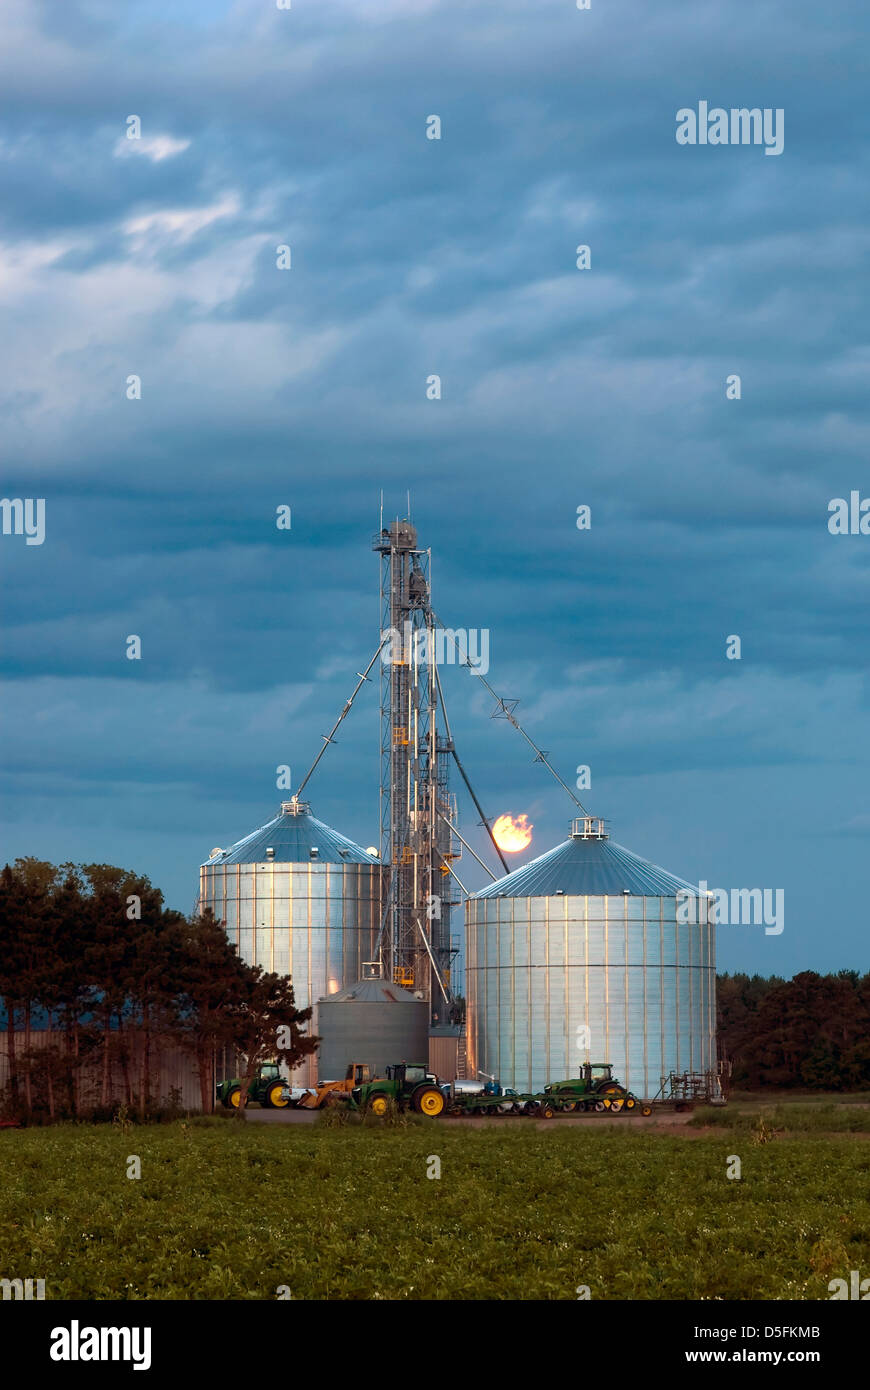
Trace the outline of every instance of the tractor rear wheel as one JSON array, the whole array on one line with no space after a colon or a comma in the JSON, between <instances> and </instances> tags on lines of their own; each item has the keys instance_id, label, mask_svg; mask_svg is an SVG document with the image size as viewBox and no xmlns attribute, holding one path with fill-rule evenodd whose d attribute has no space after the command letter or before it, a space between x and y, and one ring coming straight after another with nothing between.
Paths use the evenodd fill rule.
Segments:
<instances>
[{"instance_id":1,"label":"tractor rear wheel","mask_svg":"<svg viewBox=\"0 0 870 1390\"><path fill-rule=\"evenodd\" d=\"M277 1082L269 1085L266 1089L264 1097L264 1102L267 1107L272 1108L287 1108L289 1102L283 1098L284 1082Z\"/></svg>"},{"instance_id":2,"label":"tractor rear wheel","mask_svg":"<svg viewBox=\"0 0 870 1390\"><path fill-rule=\"evenodd\" d=\"M420 1088L414 1092L412 1099L413 1108L419 1113L432 1117L439 1116L443 1112L445 1105L445 1099L442 1091L432 1085Z\"/></svg>"}]
</instances>

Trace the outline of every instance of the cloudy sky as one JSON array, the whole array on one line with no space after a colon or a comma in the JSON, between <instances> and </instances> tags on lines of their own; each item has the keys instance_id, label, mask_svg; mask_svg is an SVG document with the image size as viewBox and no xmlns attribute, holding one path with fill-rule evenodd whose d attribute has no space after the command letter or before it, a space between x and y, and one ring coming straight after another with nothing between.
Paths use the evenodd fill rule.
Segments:
<instances>
[{"instance_id":1,"label":"cloudy sky","mask_svg":"<svg viewBox=\"0 0 870 1390\"><path fill-rule=\"evenodd\" d=\"M193 906L200 860L272 816L279 763L303 772L378 642L377 563L370 550L382 488L388 515L404 512L407 489L422 544L433 547L434 604L443 622L491 631L490 675L569 782L588 763L593 787L581 797L627 847L693 882L785 890L785 932L721 928L719 966L789 975L799 969L867 968L870 824L867 664L870 537L829 534L828 501L869 491L867 8L863 0L715 3L703 0L513 0L267 0L5 0L0 21L0 494L46 499L45 543L2 535L2 854L119 863L149 874L176 908ZM466 671L444 672L455 738L488 813L529 813L538 854L564 838L573 807ZM315 814L367 845L377 839L378 699L369 686L309 788ZM677 145L676 111L698 105L783 108L785 149ZM473 808L462 804L465 837L483 848ZM292 506L292 531L275 528L279 505ZM726 377L740 374L742 399L726 400ZM141 636L142 660L126 659L128 635ZM576 269L577 245L591 247L591 269ZM430 375L442 377L442 399L426 399ZM730 635L741 637L741 660L725 657ZM581 504L593 510L590 530L575 526ZM425 138L431 115L441 117L441 140ZM278 247L291 247L292 269L277 268ZM470 887L485 876L463 863Z\"/></svg>"}]
</instances>

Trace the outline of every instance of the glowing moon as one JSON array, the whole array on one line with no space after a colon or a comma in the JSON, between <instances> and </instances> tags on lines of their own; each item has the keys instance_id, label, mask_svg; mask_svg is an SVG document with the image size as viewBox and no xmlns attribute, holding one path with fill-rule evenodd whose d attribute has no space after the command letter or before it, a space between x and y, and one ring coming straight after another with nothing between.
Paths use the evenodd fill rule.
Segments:
<instances>
[{"instance_id":1,"label":"glowing moon","mask_svg":"<svg viewBox=\"0 0 870 1390\"><path fill-rule=\"evenodd\" d=\"M518 852L526 848L531 844L533 825L529 823L527 814L522 814L515 818L509 814L505 814L498 817L493 826L493 836L500 849L508 853Z\"/></svg>"}]
</instances>

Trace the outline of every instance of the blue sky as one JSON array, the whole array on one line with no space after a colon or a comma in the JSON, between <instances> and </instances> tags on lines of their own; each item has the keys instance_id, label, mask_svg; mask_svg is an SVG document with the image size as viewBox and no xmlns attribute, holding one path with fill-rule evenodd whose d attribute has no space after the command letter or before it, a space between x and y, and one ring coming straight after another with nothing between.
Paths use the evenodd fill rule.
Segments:
<instances>
[{"instance_id":1,"label":"blue sky","mask_svg":"<svg viewBox=\"0 0 870 1390\"><path fill-rule=\"evenodd\" d=\"M446 623L491 630L491 678L564 774L591 765L590 810L612 819L614 838L680 876L715 886L785 889L785 932L721 928L720 967L790 974L799 969L869 968L863 905L870 897L867 660L870 537L829 535L828 501L856 489L869 496L867 9L861 2L732 5L624 0L578 12L570 0L294 0L290 12L266 3L5 3L0 48L0 392L3 496L46 498L45 544L2 535L2 855L116 862L148 873L174 907L192 907L200 859L268 819L277 805L276 765L305 769L378 641L377 565L369 548L382 488L388 513L402 512L408 487L422 543L432 546L435 608ZM490 814L528 812L540 853L564 837L573 808L465 671L444 675L456 742ZM309 787L315 813L366 845L376 840L378 719L370 687ZM675 112L699 103L784 109L786 148L677 146ZM464 803L463 834L482 847L474 810ZM741 374L742 400L725 400L727 374ZM280 503L293 507L292 532L273 525ZM142 636L143 660L126 661L129 633ZM741 635L742 660L725 660L728 635ZM576 530L577 505L592 506L592 529ZM441 141L424 138L428 115L442 117ZM280 244L292 246L292 271L275 268ZM142 141L125 140L129 115L141 117ZM575 269L579 243L591 246L592 269ZM442 400L425 399L430 373L443 380ZM128 375L141 376L142 400L126 399Z\"/></svg>"}]
</instances>

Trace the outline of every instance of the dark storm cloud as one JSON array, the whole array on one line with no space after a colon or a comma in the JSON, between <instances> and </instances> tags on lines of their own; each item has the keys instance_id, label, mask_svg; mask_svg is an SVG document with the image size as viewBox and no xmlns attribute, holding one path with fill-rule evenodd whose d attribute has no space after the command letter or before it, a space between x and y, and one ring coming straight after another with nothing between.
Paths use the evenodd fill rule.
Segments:
<instances>
[{"instance_id":1,"label":"dark storm cloud","mask_svg":"<svg viewBox=\"0 0 870 1390\"><path fill-rule=\"evenodd\" d=\"M0 295L7 330L0 351L4 495L46 496L49 531L41 548L0 538L7 723L14 748L4 776L20 810L11 848L66 857L59 803L101 840L86 856L136 859L139 829L155 877L186 907L196 859L273 811L276 764L308 762L377 642L376 569L369 547L382 486L390 516L411 489L422 541L435 547L435 604L446 624L491 628L494 686L521 699L531 727L563 769L594 763L595 808L611 810L676 872L736 871L748 846L734 826L749 798L782 825L771 862L800 884L794 776L833 824L864 825L844 768L866 761L867 553L860 538L828 536L827 500L867 484L866 378L867 120L855 58L869 26L861 4L756 4L746 16L718 4L639 1L579 13L568 3L425 3L421 0L298 1L288 13L264 4L35 5L12 0L0 57ZM517 738L463 672L449 672L451 716L497 810L533 807L542 848L564 831L569 801L560 812ZM375 693L365 691L353 730L322 764L315 809L370 843L376 770ZM674 113L699 101L786 109L785 150L679 148ZM688 797L691 826L712 819L709 837L673 828ZM744 662L724 661L726 635L744 636ZM125 661L127 634L143 636L143 662ZM293 532L274 529L278 504L293 505ZM743 375L743 400L724 400L728 373ZM424 140L428 114L442 115L443 140ZM276 246L292 245L293 271L276 271ZM593 506L593 530L575 528L577 504ZM577 244L592 246L593 270L576 271ZM442 375L444 399L425 401L429 374ZM124 138L129 114L142 118L142 144ZM142 376L142 401L125 399L129 375Z\"/></svg>"}]
</instances>

